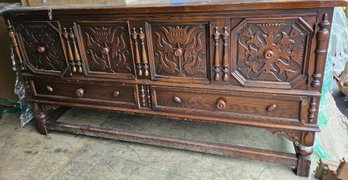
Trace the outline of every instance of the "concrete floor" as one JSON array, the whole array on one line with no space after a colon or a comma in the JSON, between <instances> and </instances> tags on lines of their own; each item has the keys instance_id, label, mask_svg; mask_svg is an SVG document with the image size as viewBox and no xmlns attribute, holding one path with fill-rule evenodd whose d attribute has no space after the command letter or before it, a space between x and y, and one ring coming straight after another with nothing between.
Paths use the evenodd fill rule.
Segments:
<instances>
[{"instance_id":1,"label":"concrete floor","mask_svg":"<svg viewBox=\"0 0 348 180\"><path fill-rule=\"evenodd\" d=\"M152 146L76 135L52 132L47 136L39 135L31 122L23 128L19 128L18 114L6 114L0 121L0 179L82 179L171 179L264 179L280 179L284 180L305 179L295 176L291 168L283 165L255 161L239 158L232 158ZM80 122L105 126L115 126L127 129L135 129L159 134L166 133L175 136L197 139L202 139L242 145L251 145L271 149L287 151L293 151L292 144L282 137L271 135L268 131L260 129L226 125L204 125L191 122L181 123L177 121L158 118L137 116L114 113L75 109L71 109L68 113L63 116L60 121L74 120L74 122ZM328 110L332 115L328 125L321 128L322 132L317 137L326 153L335 161L343 157L348 157L348 121L346 116L336 107L334 98L330 94L327 101L330 105ZM319 155L313 154L312 172L314 171ZM308 179L313 179L313 175Z\"/></svg>"}]
</instances>

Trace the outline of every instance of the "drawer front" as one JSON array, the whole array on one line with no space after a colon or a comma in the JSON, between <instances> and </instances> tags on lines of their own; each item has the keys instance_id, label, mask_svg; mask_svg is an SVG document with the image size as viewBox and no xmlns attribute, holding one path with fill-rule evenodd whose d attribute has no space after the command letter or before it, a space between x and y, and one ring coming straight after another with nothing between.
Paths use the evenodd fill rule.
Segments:
<instances>
[{"instance_id":1,"label":"drawer front","mask_svg":"<svg viewBox=\"0 0 348 180\"><path fill-rule=\"evenodd\" d=\"M254 95L239 95L199 92L200 91L190 90L178 91L174 89L164 88L154 88L154 108L169 111L179 111L190 113L197 113L211 115L214 113L214 115L242 115L246 117L248 116L252 117L259 116L288 120L293 121L299 121L301 118L301 108L305 107L305 102L301 101L301 98L297 97L268 97L264 95L260 96Z\"/></svg>"},{"instance_id":2,"label":"drawer front","mask_svg":"<svg viewBox=\"0 0 348 180\"><path fill-rule=\"evenodd\" d=\"M103 85L103 84L97 85L77 83L67 83L55 82L37 81L29 81L34 89L34 95L37 97L50 98L54 98L66 100L77 101L87 101L99 103L116 104L121 104L129 106L135 106L136 102L134 97L135 89L134 85L124 84Z\"/></svg>"}]
</instances>

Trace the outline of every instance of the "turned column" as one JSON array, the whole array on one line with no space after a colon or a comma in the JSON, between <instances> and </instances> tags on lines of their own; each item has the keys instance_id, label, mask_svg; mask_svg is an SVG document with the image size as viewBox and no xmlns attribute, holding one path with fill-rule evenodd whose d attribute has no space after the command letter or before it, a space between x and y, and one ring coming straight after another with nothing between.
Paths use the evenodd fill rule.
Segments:
<instances>
[{"instance_id":1,"label":"turned column","mask_svg":"<svg viewBox=\"0 0 348 180\"><path fill-rule=\"evenodd\" d=\"M295 170L296 175L301 176L308 177L310 173L311 157L312 152L313 154L314 142L314 137L315 133L313 132L303 132L302 135L300 142L295 142L294 144L296 153L298 160Z\"/></svg>"}]
</instances>

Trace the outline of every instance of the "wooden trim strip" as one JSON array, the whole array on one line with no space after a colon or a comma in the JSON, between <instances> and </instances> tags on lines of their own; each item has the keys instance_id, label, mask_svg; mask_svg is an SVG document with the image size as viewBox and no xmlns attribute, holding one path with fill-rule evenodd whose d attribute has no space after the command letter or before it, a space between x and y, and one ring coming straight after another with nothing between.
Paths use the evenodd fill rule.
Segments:
<instances>
[{"instance_id":1,"label":"wooden trim strip","mask_svg":"<svg viewBox=\"0 0 348 180\"><path fill-rule=\"evenodd\" d=\"M34 11L39 11L47 17L47 10L50 9L56 13L63 13L70 9L72 14L90 14L89 10L101 14L123 14L146 13L159 13L163 12L166 13L173 12L177 13L188 12L217 12L230 11L249 10L288 9L293 9L320 8L342 6L347 6L347 0L304 0L300 1L294 0L292 1L272 1L266 2L262 1L252 2L228 1L220 2L216 1L213 3L193 4L185 4L177 6L163 5L145 5L147 4L136 6L137 5L131 6L124 5L114 6L98 6L94 5L78 6L46 6L36 7L14 6L3 12L12 13L17 13L21 12L24 16L25 15Z\"/></svg>"},{"instance_id":2,"label":"wooden trim strip","mask_svg":"<svg viewBox=\"0 0 348 180\"><path fill-rule=\"evenodd\" d=\"M244 158L260 160L269 162L280 163L289 165L294 166L297 164L297 158L295 154L254 148L230 145L226 144L216 143L178 138L166 136L162 136L146 133L117 129L112 129L89 126L71 124L59 122L54 122L48 121L46 125L49 130L66 132L70 133L86 135L96 137L101 137L111 139L133 142L166 147L192 151L196 152L200 152L233 157L244 157Z\"/></svg>"},{"instance_id":3,"label":"wooden trim strip","mask_svg":"<svg viewBox=\"0 0 348 180\"><path fill-rule=\"evenodd\" d=\"M211 117L200 115L192 115L168 112L152 111L147 110L113 106L100 104L92 104L81 102L71 102L52 100L41 100L27 98L27 102L34 102L48 104L52 104L73 107L80 107L94 109L110 110L127 112L136 113L143 115L154 115L162 117L166 117L182 119L188 119L196 121L200 121L220 123L232 124L249 126L254 127L271 128L292 130L305 131L319 132L320 131L319 127L315 124L304 124L300 126L296 124L287 124L283 123L275 124L274 121L270 122L262 121L246 121L245 119L231 118L228 119L219 117Z\"/></svg>"}]
</instances>

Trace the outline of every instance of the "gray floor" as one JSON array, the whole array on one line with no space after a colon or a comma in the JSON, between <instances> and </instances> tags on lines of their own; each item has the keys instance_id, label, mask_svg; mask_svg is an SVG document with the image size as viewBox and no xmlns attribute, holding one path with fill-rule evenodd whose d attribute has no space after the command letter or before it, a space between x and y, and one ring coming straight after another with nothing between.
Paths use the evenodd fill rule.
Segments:
<instances>
[{"instance_id":1,"label":"gray floor","mask_svg":"<svg viewBox=\"0 0 348 180\"><path fill-rule=\"evenodd\" d=\"M248 160L240 158L230 158L219 156L172 149L103 139L53 132L46 136L38 134L33 124L29 124L24 128L18 128L18 114L7 114L0 121L0 179L114 179L218 179L280 179L284 180L291 179L308 179L296 177L293 173L291 168L283 165ZM241 145L251 145L257 147L287 151L293 151L292 145L285 138L272 135L266 130L236 126L216 125L204 125L191 122L182 123L172 120L157 118L127 115L115 113L75 109L72 109L59 120L62 121L73 120L77 122L119 127L126 129L133 129L160 134L165 133L174 136L196 139L201 139ZM337 107L334 98L330 95L326 99L330 105L328 111L332 114L328 125L321 128L322 132L317 137L324 150L334 161L344 157L348 157L348 119ZM312 171L315 169L318 153L313 155Z\"/></svg>"}]
</instances>

